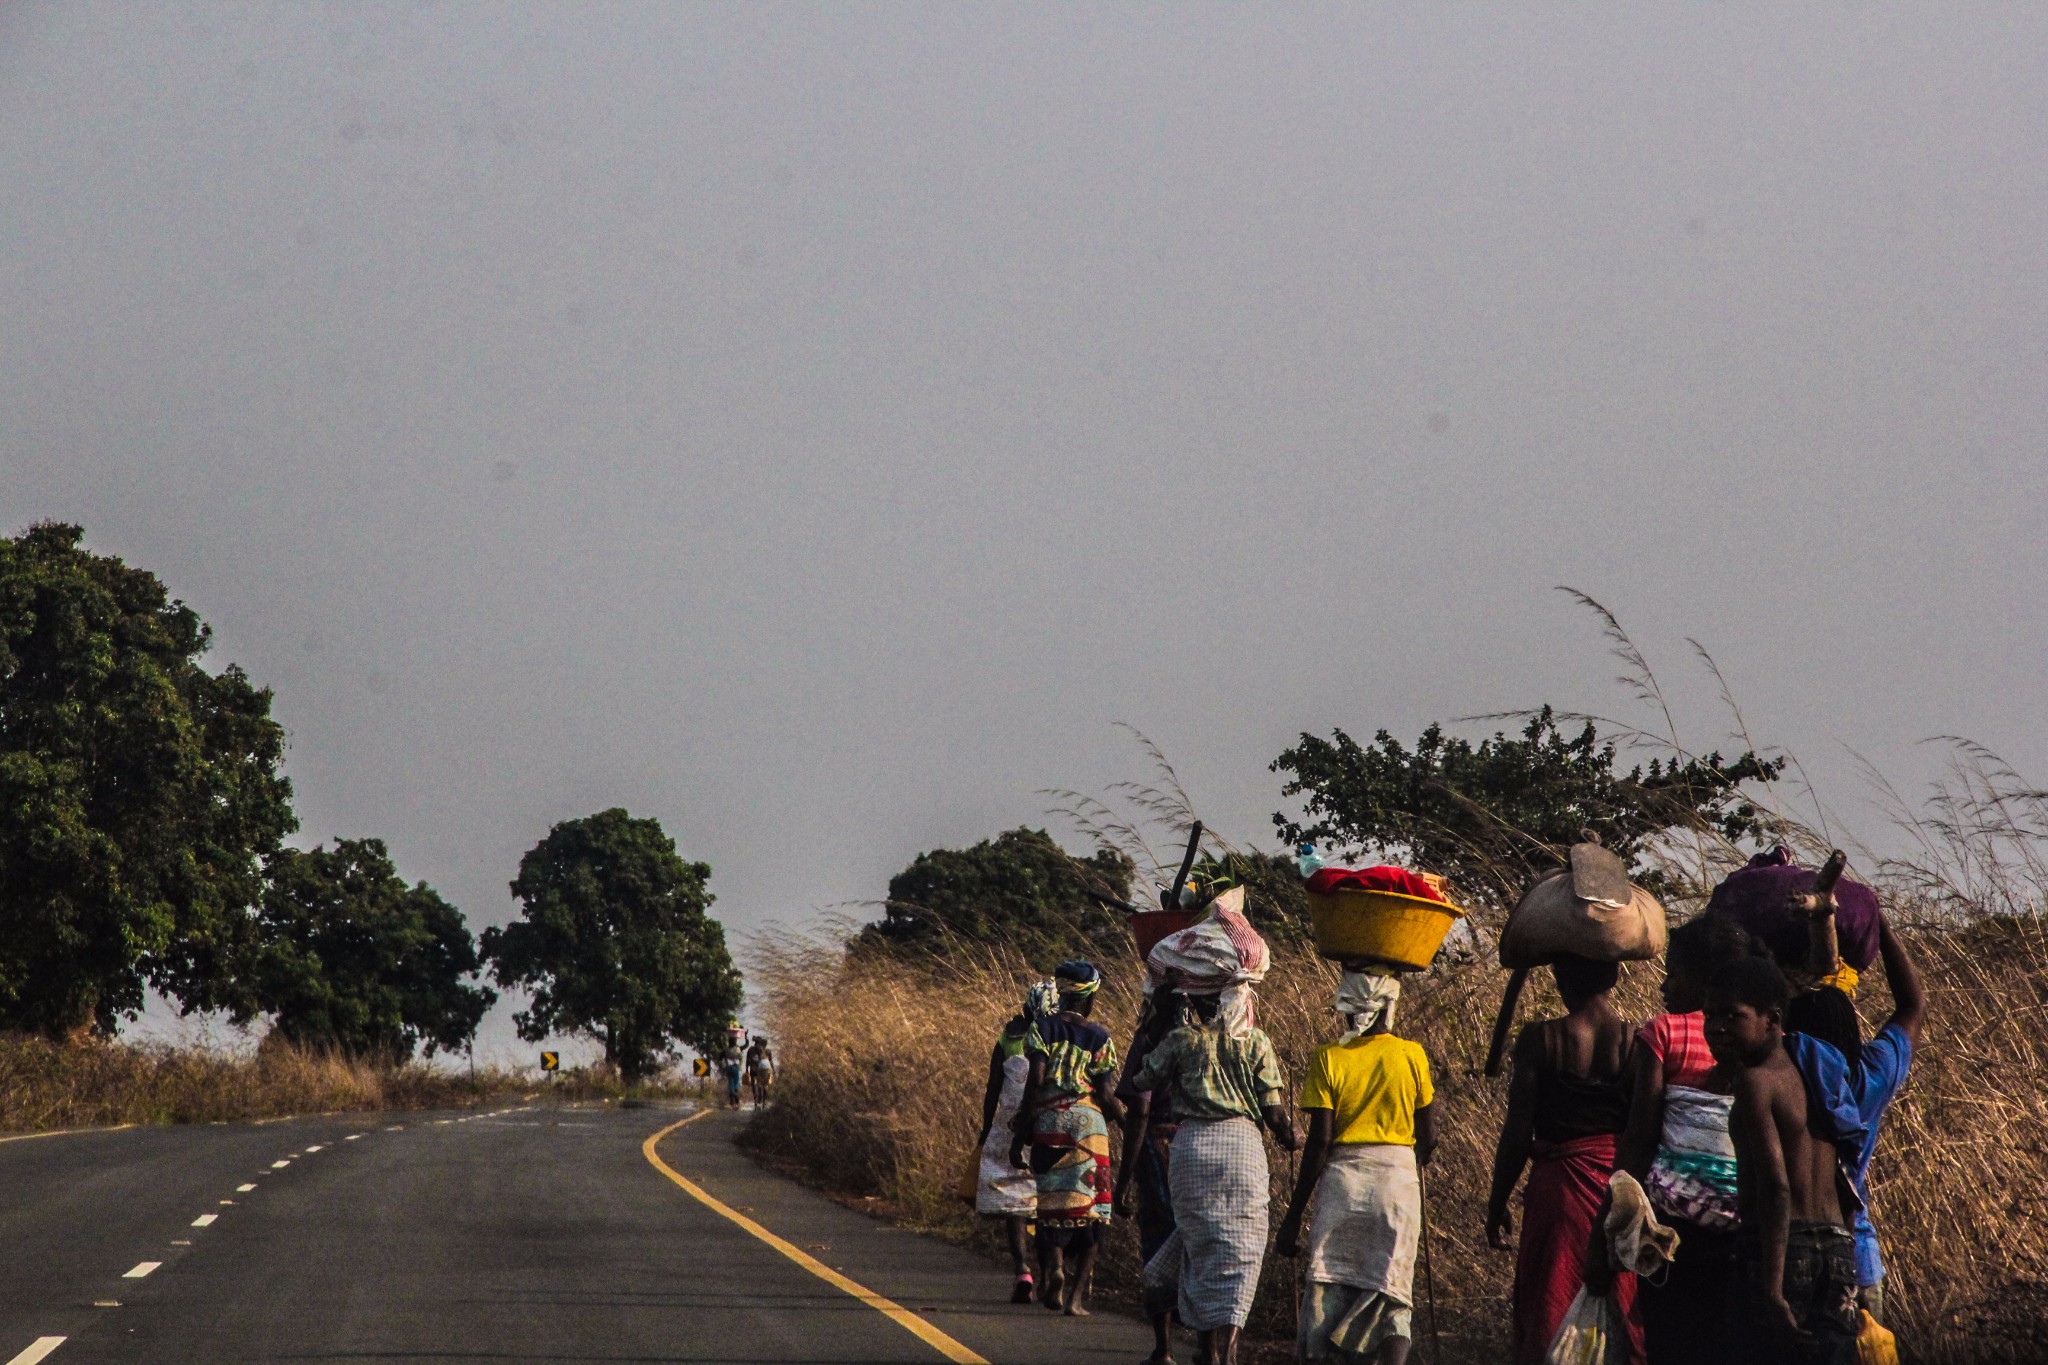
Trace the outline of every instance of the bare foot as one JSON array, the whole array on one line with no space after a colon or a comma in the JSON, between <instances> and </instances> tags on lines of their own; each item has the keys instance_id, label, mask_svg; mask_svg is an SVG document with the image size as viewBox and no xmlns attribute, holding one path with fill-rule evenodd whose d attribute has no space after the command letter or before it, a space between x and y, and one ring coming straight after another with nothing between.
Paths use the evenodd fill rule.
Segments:
<instances>
[{"instance_id":1,"label":"bare foot","mask_svg":"<svg viewBox=\"0 0 2048 1365\"><path fill-rule=\"evenodd\" d=\"M1039 1302L1048 1309L1056 1312L1060 1311L1064 1277L1063 1272L1056 1268L1042 1275L1038 1293Z\"/></svg>"},{"instance_id":2,"label":"bare foot","mask_svg":"<svg viewBox=\"0 0 2048 1365\"><path fill-rule=\"evenodd\" d=\"M1078 1299L1067 1304L1064 1310L1065 1315L1078 1317L1091 1315L1089 1311Z\"/></svg>"}]
</instances>

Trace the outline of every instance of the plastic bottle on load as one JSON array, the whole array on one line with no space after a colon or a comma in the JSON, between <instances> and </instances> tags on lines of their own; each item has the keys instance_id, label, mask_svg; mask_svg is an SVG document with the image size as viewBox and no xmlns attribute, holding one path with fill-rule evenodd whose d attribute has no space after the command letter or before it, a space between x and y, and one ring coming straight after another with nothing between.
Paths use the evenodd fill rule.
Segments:
<instances>
[{"instance_id":1,"label":"plastic bottle on load","mask_svg":"<svg viewBox=\"0 0 2048 1365\"><path fill-rule=\"evenodd\" d=\"M1308 879L1324 866L1324 860L1318 855L1312 842L1304 842L1298 846L1297 866L1303 879Z\"/></svg>"}]
</instances>

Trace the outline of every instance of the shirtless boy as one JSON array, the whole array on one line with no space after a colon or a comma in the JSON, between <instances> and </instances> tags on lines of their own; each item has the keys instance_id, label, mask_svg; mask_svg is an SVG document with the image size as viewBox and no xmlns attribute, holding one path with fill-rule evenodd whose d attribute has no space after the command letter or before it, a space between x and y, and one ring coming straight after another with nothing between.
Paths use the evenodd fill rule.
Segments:
<instances>
[{"instance_id":1,"label":"shirtless boy","mask_svg":"<svg viewBox=\"0 0 2048 1365\"><path fill-rule=\"evenodd\" d=\"M1788 1052L1782 1023L1789 992L1781 971L1766 958L1747 958L1723 965L1710 976L1706 991L1705 1034L1715 1060L1730 1071L1733 1096L1730 1129L1737 1156L1738 1197L1744 1235L1740 1242L1751 1299L1734 1307L1744 1333L1755 1337L1749 1359L1855 1364L1858 1318L1853 1241L1841 1194L1841 1161L1827 1110L1810 1102L1806 1080Z\"/></svg>"}]
</instances>

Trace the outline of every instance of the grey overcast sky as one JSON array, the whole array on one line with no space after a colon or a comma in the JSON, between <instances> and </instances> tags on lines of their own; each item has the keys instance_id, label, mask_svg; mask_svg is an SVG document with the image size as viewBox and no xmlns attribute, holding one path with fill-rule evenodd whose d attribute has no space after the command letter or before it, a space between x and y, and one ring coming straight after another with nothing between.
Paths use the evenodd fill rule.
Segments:
<instances>
[{"instance_id":1,"label":"grey overcast sky","mask_svg":"<svg viewBox=\"0 0 2048 1365\"><path fill-rule=\"evenodd\" d=\"M1962 731L2042 774L2043 537L2048 501L2048 7L628 5L8 5L0 25L0 521L77 520L95 548L151 568L217 627L218 652L276 690L307 840L376 834L481 925L506 919L515 860L553 821L617 804L661 819L687 854L713 863L719 914L740 933L873 896L915 852L1044 819L1044 787L1098 788L1145 771L1122 720L1167 749L1210 820L1240 840L1267 837L1275 755L1299 730L1414 733L1430 720L1541 703L1624 710L1592 619L1550 589L1569 582L1609 602L1664 668L1691 743L1713 744L1727 723L1684 638L1713 650L1760 738L1801 752L1830 801L1872 830L1851 747L1912 788L1932 770L1924 736Z\"/></svg>"}]
</instances>

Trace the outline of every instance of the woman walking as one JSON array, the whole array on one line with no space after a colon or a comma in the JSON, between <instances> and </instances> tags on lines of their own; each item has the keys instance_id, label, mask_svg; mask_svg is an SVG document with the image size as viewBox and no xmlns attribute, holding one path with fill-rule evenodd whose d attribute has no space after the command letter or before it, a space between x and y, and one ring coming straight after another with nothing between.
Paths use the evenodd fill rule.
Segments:
<instances>
[{"instance_id":1,"label":"woman walking","mask_svg":"<svg viewBox=\"0 0 2048 1365\"><path fill-rule=\"evenodd\" d=\"M1004 1219L1015 1278L1011 1302L1021 1304L1032 1302L1036 1284L1029 1263L1028 1226L1036 1210L1036 1179L1028 1167L1009 1161L1015 1125L1031 1070L1025 1051L1034 1024L1058 1010L1058 987L1053 981L1041 981L1028 988L1021 1011L1006 1023L992 1049L984 1099L975 1195L975 1211L980 1217Z\"/></svg>"},{"instance_id":2,"label":"woman walking","mask_svg":"<svg viewBox=\"0 0 2048 1365\"><path fill-rule=\"evenodd\" d=\"M1550 967L1568 1014L1526 1026L1516 1040L1508 1109L1497 1148L1486 1229L1491 1246L1511 1249L1509 1201L1526 1165L1532 1167L1523 1199L1523 1227L1513 1284L1513 1365L1542 1365L1567 1311L1583 1284L1586 1261L1630 1109L1631 1029L1612 1006L1611 994L1618 978L1618 965L1564 953ZM1640 1323L1634 1309L1635 1275L1617 1275L1612 1290L1624 1317L1629 1362L1640 1365L1644 1358Z\"/></svg>"},{"instance_id":3,"label":"woman walking","mask_svg":"<svg viewBox=\"0 0 2048 1365\"><path fill-rule=\"evenodd\" d=\"M1035 1178L1040 1303L1073 1316L1086 1315L1085 1295L1102 1228L1112 1214L1111 1158L1106 1119L1121 1119L1121 1106L1110 1091L1116 1074L1116 1051L1107 1030L1089 1019L1102 975L1091 963L1074 959L1055 969L1058 1011L1035 1021L1026 1043L1027 1077L1009 1155L1012 1166L1028 1165Z\"/></svg>"},{"instance_id":4,"label":"woman walking","mask_svg":"<svg viewBox=\"0 0 2048 1365\"><path fill-rule=\"evenodd\" d=\"M1280 1254L1291 1257L1301 1252L1301 1225L1312 1195L1315 1201L1299 1315L1298 1360L1343 1365L1404 1365L1412 1342L1413 1273L1422 1230L1421 1166L1427 1165L1437 1141L1431 1072L1423 1048L1391 1033L1401 985L1397 976L1346 970L1340 980L1334 1007L1347 1024L1345 1034L1318 1049L1300 1100L1310 1119L1306 1156L1277 1240Z\"/></svg>"},{"instance_id":5,"label":"woman walking","mask_svg":"<svg viewBox=\"0 0 2048 1365\"><path fill-rule=\"evenodd\" d=\"M1285 1150L1296 1150L1300 1139L1283 1107L1285 1084L1273 1043L1251 1020L1251 987L1239 984L1217 993L1186 995L1195 1020L1174 1030L1155 1046L1129 1083L1140 1091L1171 1085L1178 1120L1167 1177L1176 1229L1145 1267L1146 1294L1175 1283L1179 1319L1199 1335L1198 1365L1236 1365L1238 1337L1249 1316L1266 1248L1270 1194L1269 1168L1259 1129L1262 1123Z\"/></svg>"}]
</instances>

